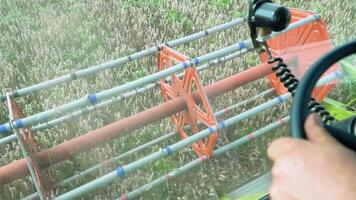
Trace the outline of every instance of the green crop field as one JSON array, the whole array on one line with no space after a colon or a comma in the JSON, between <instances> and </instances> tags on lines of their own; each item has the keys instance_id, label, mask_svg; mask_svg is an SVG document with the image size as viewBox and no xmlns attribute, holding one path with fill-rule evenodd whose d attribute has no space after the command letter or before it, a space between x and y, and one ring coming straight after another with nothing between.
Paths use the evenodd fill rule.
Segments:
<instances>
[{"instance_id":1,"label":"green crop field","mask_svg":"<svg viewBox=\"0 0 356 200\"><path fill-rule=\"evenodd\" d=\"M158 0L57 0L0 0L0 89L5 92L17 89L67 74L74 71L122 57L158 44L188 35L243 16L247 15L247 0L174 0L170 1ZM270 141L282 135L289 135L289 126L285 127L240 147L220 157L212 159L189 173L172 180L143 194L142 199L219 199L249 180L269 171L271 163L266 157L266 149ZM156 58L151 56L134 62L59 86L16 99L26 115L31 115L72 101L88 94L111 88L156 72ZM160 90L150 90L149 92L130 98L63 124L40 132L36 137L41 149L46 149L163 102ZM48 168L53 182L58 182L79 172L149 141L175 129L170 119L166 118L150 125ZM326 22L331 40L336 46L356 38L356 2L352 0L309 0L281 0L277 2L288 6L318 12ZM80 199L113 199L142 185L196 158L196 154L189 147L172 156L153 163L120 179L109 185L86 195ZM228 46L249 37L248 26L245 24L188 44L178 46L175 49L192 58ZM289 113L290 101L225 130L220 135L217 146L219 147L285 116ZM200 77L204 86L230 76L260 63L257 53L252 53L219 65L203 72ZM270 88L268 81L263 79L230 92L210 101L215 112ZM30 176L0 187L0 199L20 199L36 191ZM0 167L23 157L19 146L14 142L0 147ZM112 171L115 166L106 166L97 174L76 180L71 184L54 190L56 196ZM341 89L333 91L331 96L344 102L356 98L355 84L351 82L339 85ZM180 141L177 136L157 146L152 147L139 154L135 154L115 164L125 165L165 146ZM256 102L221 117L217 120L225 119L266 101L261 99ZM0 103L0 123L5 123L9 120L6 103Z\"/></svg>"}]
</instances>

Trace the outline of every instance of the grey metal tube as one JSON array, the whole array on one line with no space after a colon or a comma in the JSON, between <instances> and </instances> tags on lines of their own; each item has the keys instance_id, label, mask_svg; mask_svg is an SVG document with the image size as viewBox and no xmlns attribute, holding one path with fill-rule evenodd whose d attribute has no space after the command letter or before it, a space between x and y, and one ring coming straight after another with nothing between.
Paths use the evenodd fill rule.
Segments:
<instances>
[{"instance_id":1,"label":"grey metal tube","mask_svg":"<svg viewBox=\"0 0 356 200\"><path fill-rule=\"evenodd\" d=\"M174 132L167 133L162 136L142 145L135 148L117 156L106 161L105 163L114 163L120 160L124 159L130 155L137 153L146 149L152 146L160 143L178 134L178 132L172 131ZM224 114L226 114L240 107L250 103L257 100L273 94L276 91L273 89L269 89L254 96L250 98L233 105L214 113L215 117L218 117ZM62 187L79 178L86 177L84 176L90 175L98 171L103 165L102 163L95 165L62 181L56 184L56 187L60 186L61 187ZM35 193L23 198L23 200L27 200L34 199L37 197L36 193ZM184 128L189 130L189 126L185 126Z\"/></svg>"},{"instance_id":2,"label":"grey metal tube","mask_svg":"<svg viewBox=\"0 0 356 200\"><path fill-rule=\"evenodd\" d=\"M164 157L168 156L177 151L182 149L199 140L204 138L217 131L222 130L259 113L269 108L288 100L292 96L289 94L285 94L249 110L219 123L219 124L204 130L176 143L166 147L163 149L131 163L127 165L118 167L117 169L101 177L83 185L70 191L55 198L55 200L73 199L93 190L104 186L110 183L116 179L116 178L125 176L128 173L135 170L140 168L154 161Z\"/></svg>"},{"instance_id":3,"label":"grey metal tube","mask_svg":"<svg viewBox=\"0 0 356 200\"><path fill-rule=\"evenodd\" d=\"M170 75L191 66L196 65L203 62L207 62L212 60L234 52L252 47L252 42L250 39L235 44L235 45L230 46L205 55L195 58L192 60L174 66L165 70L156 73L114 88L100 92L96 94L92 94L75 101L71 102L50 110L42 112L32 116L22 119L18 120L13 123L13 127L20 128L30 126L53 117L58 114L62 114L70 111L90 104L94 104L103 99L119 94L128 90L134 89L153 82L159 79ZM288 31L296 28L312 21L318 19L317 15L312 15L305 20L301 20L289 25L284 31ZM10 132L10 126L7 122L7 124L0 125L0 134L4 134Z\"/></svg>"},{"instance_id":4,"label":"grey metal tube","mask_svg":"<svg viewBox=\"0 0 356 200\"><path fill-rule=\"evenodd\" d=\"M222 49L204 55L166 69L147 76L119 86L93 94L88 95L77 100L43 112L14 121L12 124L14 128L21 128L31 126L36 124L42 121L44 121L57 115L63 114L77 109L84 106L90 105L94 105L103 99L111 97L122 93L129 90L133 90L137 88L156 81L162 78L186 69L187 67L196 66L204 62L208 62L212 60L216 59L235 52L240 50L250 48L252 44L251 40L246 40ZM4 134L10 132L10 125L11 124L7 123L0 126L0 133Z\"/></svg>"},{"instance_id":5,"label":"grey metal tube","mask_svg":"<svg viewBox=\"0 0 356 200\"><path fill-rule=\"evenodd\" d=\"M72 81L76 79L91 75L104 70L120 66L131 61L145 57L156 53L159 48L163 45L167 46L172 47L193 41L221 31L229 29L242 23L246 21L246 17L243 17L217 26L188 36L171 41L161 45L144 50L116 60L114 60L101 64L84 69L76 71L72 73L50 80L34 85L11 92L11 95L14 97L24 96L33 92L49 88L63 83ZM0 102L4 101L6 100L5 96L0 94Z\"/></svg>"},{"instance_id":6,"label":"grey metal tube","mask_svg":"<svg viewBox=\"0 0 356 200\"><path fill-rule=\"evenodd\" d=\"M175 152L184 148L201 139L205 138L214 132L222 130L237 123L250 117L258 114L272 107L282 103L286 101L291 98L291 94L287 93L255 107L245 112L240 114L221 122L217 125L210 127L174 144L170 145L159 151L151 154L145 157L135 161L127 165L118 167L116 170L109 173L101 177L83 185L70 191L55 198L56 200L67 199L71 199L75 198L95 189L102 187L110 183L116 179L116 178L125 176L128 173L135 170L140 168L154 161L159 159L170 155ZM322 85L327 83L341 76L341 71L336 71L320 80L317 85Z\"/></svg>"},{"instance_id":7,"label":"grey metal tube","mask_svg":"<svg viewBox=\"0 0 356 200\"><path fill-rule=\"evenodd\" d=\"M154 187L166 182L171 179L188 172L194 168L204 163L210 157L204 156L192 161L174 170L169 173L146 184L130 192L119 197L118 200L123 200L134 199L138 197L143 193L150 190ZM226 145L225 145L218 149L213 151L211 158L216 157L234 149L256 138L258 138L275 129L280 127L285 124L289 122L290 117L285 117L285 118L270 124L256 131L234 141Z\"/></svg>"},{"instance_id":8,"label":"grey metal tube","mask_svg":"<svg viewBox=\"0 0 356 200\"><path fill-rule=\"evenodd\" d=\"M115 157L105 162L106 163L113 163L123 159L130 155L144 150L150 147L166 140L178 134L178 132L174 131L173 132L167 133L162 136L151 141L147 143L137 147L133 149ZM270 89L263 92L250 98L250 99L245 100L214 113L215 117L218 117L222 115L230 112L237 108L269 95L273 94L275 90L274 89ZM86 170L66 179L55 185L59 186L63 186L80 177L83 177L93 173L99 170L103 165L104 164L98 164ZM189 129L189 126L186 126L185 129Z\"/></svg>"},{"instance_id":9,"label":"grey metal tube","mask_svg":"<svg viewBox=\"0 0 356 200\"><path fill-rule=\"evenodd\" d=\"M99 103L94 106L89 106L86 108L76 111L72 113L52 120L32 127L31 130L35 134L39 131L61 124L72 119L94 111L98 109L123 100L145 92L159 86L159 82L153 83L140 88L129 92L119 96L117 96ZM197 71L200 72L207 69L212 66L220 63L229 61L247 53L253 49L251 48L245 49L226 56L222 58L216 59L208 63L201 66L197 67ZM7 136L0 139L0 145L6 144L17 139L13 133L12 135ZM178 74L178 77L182 77L185 73L180 73L182 74Z\"/></svg>"}]
</instances>

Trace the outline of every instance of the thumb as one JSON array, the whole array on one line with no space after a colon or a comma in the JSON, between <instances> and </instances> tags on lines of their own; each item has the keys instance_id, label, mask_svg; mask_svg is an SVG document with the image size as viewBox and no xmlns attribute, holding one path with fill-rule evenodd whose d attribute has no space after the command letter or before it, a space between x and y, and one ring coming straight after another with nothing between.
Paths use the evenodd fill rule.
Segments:
<instances>
[{"instance_id":1,"label":"thumb","mask_svg":"<svg viewBox=\"0 0 356 200\"><path fill-rule=\"evenodd\" d=\"M305 124L305 128L308 140L315 143L332 143L336 142L335 140L327 131L323 126L323 125L318 115L314 113L308 116Z\"/></svg>"}]
</instances>

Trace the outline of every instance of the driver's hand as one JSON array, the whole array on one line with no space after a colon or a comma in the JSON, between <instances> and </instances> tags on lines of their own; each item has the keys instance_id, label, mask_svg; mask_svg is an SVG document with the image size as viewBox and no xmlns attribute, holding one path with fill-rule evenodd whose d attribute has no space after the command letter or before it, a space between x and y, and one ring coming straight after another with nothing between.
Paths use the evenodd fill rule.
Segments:
<instances>
[{"instance_id":1,"label":"driver's hand","mask_svg":"<svg viewBox=\"0 0 356 200\"><path fill-rule=\"evenodd\" d=\"M268 150L268 155L274 162L272 170L272 184L270 190L270 195L272 200L352 200L356 199L356 154L343 146L330 136L322 126L320 121L317 115L313 114L308 117L305 127L309 141L305 140L288 138L284 138L273 141Z\"/></svg>"}]
</instances>

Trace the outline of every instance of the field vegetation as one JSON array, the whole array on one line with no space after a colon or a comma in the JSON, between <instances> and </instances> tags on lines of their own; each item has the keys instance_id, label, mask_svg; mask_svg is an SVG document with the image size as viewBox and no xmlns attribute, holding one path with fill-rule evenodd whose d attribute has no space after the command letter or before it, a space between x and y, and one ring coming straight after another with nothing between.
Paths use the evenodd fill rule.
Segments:
<instances>
[{"instance_id":1,"label":"field vegetation","mask_svg":"<svg viewBox=\"0 0 356 200\"><path fill-rule=\"evenodd\" d=\"M4 92L27 86L57 77L73 71L121 57L152 46L203 30L245 15L247 11L247 1L231 0L202 0L198 1L180 0L167 1L163 0L61 0L1 0L0 7L0 88ZM271 162L266 158L266 147L271 140L282 135L289 135L289 128L285 127L241 147L220 157L212 159L193 171L145 193L141 199L219 199L247 181L269 171ZM148 57L114 69L101 72L96 75L16 99L26 115L31 115L66 103L92 93L111 88L153 73L157 71L155 57ZM162 102L160 90L151 91L89 114L62 125L45 130L36 136L41 149L46 149L153 106ZM78 155L69 160L53 166L49 168L52 180L58 182L98 163L125 152L173 130L172 122L167 118L87 152ZM278 2L290 7L316 11L321 14L327 23L331 40L337 45L356 38L356 3L352 0L341 1L337 0L304 1L300 0L279 0ZM189 147L172 156L153 163L104 188L83 196L82 199L112 199L132 190L196 158L196 154ZM176 48L175 49L192 58L218 49L249 37L246 24ZM221 146L287 115L290 103L289 102L234 126L222 132L217 146ZM242 57L214 67L200 74L204 86L237 73L260 63L256 53L251 53ZM211 101L213 110L217 111L255 95L270 88L267 80L263 79L230 92ZM19 199L36 191L29 177L28 177L0 187L0 199ZM16 142L0 147L0 166L5 165L23 157ZM86 178L82 178L70 185L55 190L56 194L61 194L113 170L113 166L106 166L97 174ZM120 161L116 165L124 165L181 139L176 137L136 155L132 155L127 159ZM356 97L354 87L351 83L346 86L341 86L352 93L340 93L341 89L333 92L332 97L341 97L343 102ZM268 99L261 99L256 102L221 117L217 120L225 119L259 104ZM4 123L8 121L6 104L0 105L0 122Z\"/></svg>"}]
</instances>

